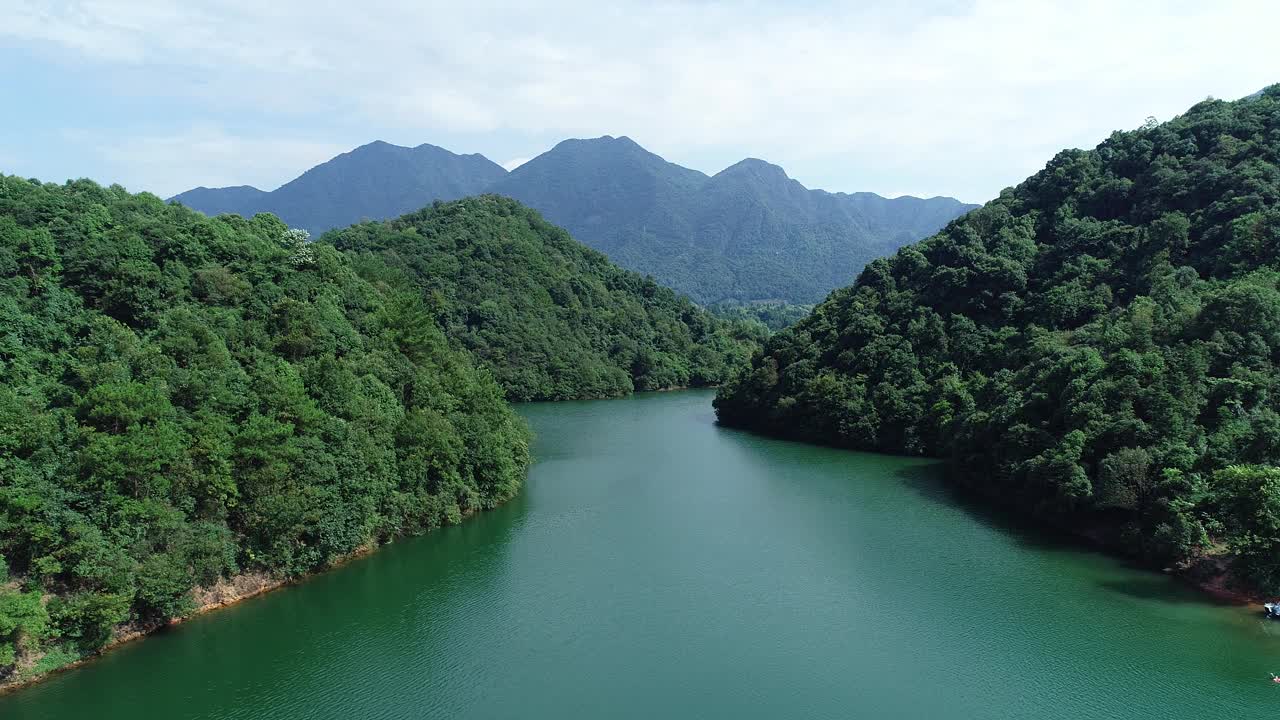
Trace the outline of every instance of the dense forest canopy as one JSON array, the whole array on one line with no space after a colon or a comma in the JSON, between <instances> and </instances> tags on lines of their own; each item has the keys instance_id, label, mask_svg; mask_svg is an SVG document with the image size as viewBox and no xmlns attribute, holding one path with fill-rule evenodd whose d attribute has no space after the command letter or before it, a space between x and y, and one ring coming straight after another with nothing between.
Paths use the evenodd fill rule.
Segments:
<instances>
[{"instance_id":1,"label":"dense forest canopy","mask_svg":"<svg viewBox=\"0 0 1280 720\"><path fill-rule=\"evenodd\" d=\"M332 245L312 244L272 216L210 218L153 197L79 180L59 187L0 175L0 569L0 677L41 672L102 646L121 622L156 623L189 610L192 590L242 572L298 575L381 540L457 521L468 512L493 506L517 492L528 462L528 433L489 374L451 346L418 295L369 257L356 266Z\"/></svg>"},{"instance_id":2,"label":"dense forest canopy","mask_svg":"<svg viewBox=\"0 0 1280 720\"><path fill-rule=\"evenodd\" d=\"M1135 553L1162 563L1225 553L1255 586L1280 592L1280 471L1266 467L1280 462L1280 85L1237 102L1204 101L1170 122L1114 134L1092 151L1062 151L1040 172L932 237L870 264L851 287L836 291L807 318L769 341L764 351L716 400L720 420L728 424L847 447L950 457L966 484L1042 518L1106 533Z\"/></svg>"},{"instance_id":3,"label":"dense forest canopy","mask_svg":"<svg viewBox=\"0 0 1280 720\"><path fill-rule=\"evenodd\" d=\"M640 390L719 384L747 359L765 333L759 325L718 319L654 280L616 267L603 255L584 246L513 199L490 195L437 204L392 221L363 224L325 234L322 240L352 254L358 264L368 261L392 267L410 277L450 338L493 372L511 400L560 399L614 396Z\"/></svg>"},{"instance_id":4,"label":"dense forest canopy","mask_svg":"<svg viewBox=\"0 0 1280 720\"><path fill-rule=\"evenodd\" d=\"M758 322L771 332L782 330L796 323L808 315L813 309L814 305L794 304L779 302L767 302L747 303L725 302L706 307L714 315L729 320L748 322Z\"/></svg>"}]
</instances>

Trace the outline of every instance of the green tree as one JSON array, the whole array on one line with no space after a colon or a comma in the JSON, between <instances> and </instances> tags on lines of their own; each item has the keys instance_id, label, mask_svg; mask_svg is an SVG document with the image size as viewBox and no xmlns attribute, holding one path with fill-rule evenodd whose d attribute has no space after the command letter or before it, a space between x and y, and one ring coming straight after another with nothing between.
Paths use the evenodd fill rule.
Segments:
<instances>
[{"instance_id":1,"label":"green tree","mask_svg":"<svg viewBox=\"0 0 1280 720\"><path fill-rule=\"evenodd\" d=\"M1213 477L1213 499L1219 510L1218 516L1225 527L1226 539L1236 556L1242 573L1261 588L1273 593L1280 591L1280 468L1253 466L1230 466L1215 473Z\"/></svg>"}]
</instances>

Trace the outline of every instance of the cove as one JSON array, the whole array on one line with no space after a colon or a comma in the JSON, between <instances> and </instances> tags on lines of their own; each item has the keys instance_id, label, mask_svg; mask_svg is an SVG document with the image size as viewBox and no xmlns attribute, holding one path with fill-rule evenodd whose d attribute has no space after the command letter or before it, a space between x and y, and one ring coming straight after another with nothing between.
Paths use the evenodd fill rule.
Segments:
<instances>
[{"instance_id":1,"label":"cove","mask_svg":"<svg viewBox=\"0 0 1280 720\"><path fill-rule=\"evenodd\" d=\"M524 492L510 504L446 530L398 543L306 582L185 623L0 700L4 720L199 718L1145 718L1246 718L1270 716L1280 705L1280 691L1266 673L1280 670L1280 628L1242 608L1217 605L1166 578L1007 524L954 498L930 461L853 453L762 438L715 426L710 392L693 391L599 401L521 406L537 435L535 464Z\"/></svg>"}]
</instances>

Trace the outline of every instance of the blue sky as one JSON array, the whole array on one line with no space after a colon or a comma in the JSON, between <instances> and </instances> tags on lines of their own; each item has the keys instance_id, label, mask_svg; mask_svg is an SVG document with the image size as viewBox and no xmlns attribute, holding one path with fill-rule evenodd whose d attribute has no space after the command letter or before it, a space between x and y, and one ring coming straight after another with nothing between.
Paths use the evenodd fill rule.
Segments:
<instances>
[{"instance_id":1,"label":"blue sky","mask_svg":"<svg viewBox=\"0 0 1280 720\"><path fill-rule=\"evenodd\" d=\"M1280 80L1280 4L1267 2L1066 2L1004 1L906 3L598 2L485 3L190 0L180 2L0 0L0 76L8 106L0 116L0 172L57 181L80 176L168 196L197 185L251 184L269 190L339 152L375 139L408 145L426 142L512 164L536 155L563 138L626 134L668 160L713 173L747 156L769 159L812 188L986 200L1036 170L1062 147L1092 147L1113 130L1137 127L1149 116L1167 120L1205 97L1237 98Z\"/></svg>"}]
</instances>

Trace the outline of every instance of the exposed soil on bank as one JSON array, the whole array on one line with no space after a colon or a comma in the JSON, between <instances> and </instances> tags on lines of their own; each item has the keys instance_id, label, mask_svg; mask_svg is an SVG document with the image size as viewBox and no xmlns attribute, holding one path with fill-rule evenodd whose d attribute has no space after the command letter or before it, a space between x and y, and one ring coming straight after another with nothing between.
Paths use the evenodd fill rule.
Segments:
<instances>
[{"instance_id":1,"label":"exposed soil on bank","mask_svg":"<svg viewBox=\"0 0 1280 720\"><path fill-rule=\"evenodd\" d=\"M117 626L110 641L94 653L46 672L34 675L27 675L39 662L44 655L24 657L12 674L0 682L0 694L8 693L39 682L64 671L79 667L122 645L145 637L164 628L178 625L198 615L217 610L289 585L296 584L377 550L378 545L371 544L361 547L318 571L304 576L290 578L272 575L264 572L248 572L221 580L213 586L196 588L191 592L195 608L189 615L162 622L146 623L133 622Z\"/></svg>"},{"instance_id":2,"label":"exposed soil on bank","mask_svg":"<svg viewBox=\"0 0 1280 720\"><path fill-rule=\"evenodd\" d=\"M1220 554L1221 548L1210 548L1207 553L1173 566L1161 568L1149 565L1141 566L1151 571L1164 573L1206 594L1215 602L1236 605L1254 605L1259 612L1263 611L1262 604L1269 599L1259 592L1241 586L1232 573L1229 559ZM1069 529L1070 533L1097 551L1123 558L1131 556L1114 537L1114 533L1110 528L1099 526Z\"/></svg>"}]
</instances>

